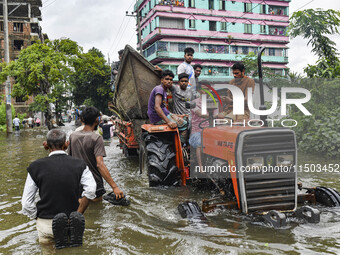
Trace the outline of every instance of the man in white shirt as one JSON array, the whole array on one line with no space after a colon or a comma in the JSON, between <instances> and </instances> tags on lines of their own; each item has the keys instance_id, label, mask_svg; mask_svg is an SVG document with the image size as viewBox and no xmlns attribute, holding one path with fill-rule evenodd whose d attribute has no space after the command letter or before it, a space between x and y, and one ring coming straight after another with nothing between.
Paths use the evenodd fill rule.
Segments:
<instances>
[{"instance_id":1,"label":"man in white shirt","mask_svg":"<svg viewBox=\"0 0 340 255\"><path fill-rule=\"evenodd\" d=\"M189 47L184 49L184 62L179 65L177 69L177 74L185 73L188 74L189 78L189 81L188 88L192 88L192 90L195 90L196 88L195 77L195 73L193 68L191 65L191 63L193 59L194 52L195 52L193 48Z\"/></svg>"},{"instance_id":2,"label":"man in white shirt","mask_svg":"<svg viewBox=\"0 0 340 255\"><path fill-rule=\"evenodd\" d=\"M33 128L33 118L30 116L27 121L30 128Z\"/></svg>"},{"instance_id":3,"label":"man in white shirt","mask_svg":"<svg viewBox=\"0 0 340 255\"><path fill-rule=\"evenodd\" d=\"M20 130L20 126L19 128L20 124L20 120L16 115L14 119L13 118L13 123L15 127L15 130L18 131Z\"/></svg>"},{"instance_id":4,"label":"man in white shirt","mask_svg":"<svg viewBox=\"0 0 340 255\"><path fill-rule=\"evenodd\" d=\"M22 198L22 213L32 218L37 218L37 229L40 243L48 243L54 238L57 249L61 248L78 246L82 245L82 239L85 226L85 220L83 215L88 205L90 200L95 198L96 183L92 174L84 161L67 155L65 151L69 143L66 139L66 133L58 129L53 129L47 133L47 140L43 144L46 150L50 151L49 156L35 161L27 168L28 173ZM35 197L38 189L40 200L35 204Z\"/></svg>"}]
</instances>

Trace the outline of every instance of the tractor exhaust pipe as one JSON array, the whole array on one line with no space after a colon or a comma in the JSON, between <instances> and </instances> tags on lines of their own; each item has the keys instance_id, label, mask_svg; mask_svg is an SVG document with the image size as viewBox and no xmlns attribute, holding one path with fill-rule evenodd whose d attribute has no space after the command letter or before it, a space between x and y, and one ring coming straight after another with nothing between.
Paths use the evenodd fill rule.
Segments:
<instances>
[{"instance_id":1,"label":"tractor exhaust pipe","mask_svg":"<svg viewBox=\"0 0 340 255\"><path fill-rule=\"evenodd\" d=\"M264 96L263 79L262 64L262 60L261 58L263 53L265 49L263 46L258 53L258 70L259 76L260 94L260 105L259 109L262 110L266 110L267 108L264 104ZM263 121L264 125L264 126L268 126L268 124L266 120L267 119L267 115L260 115L260 119Z\"/></svg>"}]
</instances>

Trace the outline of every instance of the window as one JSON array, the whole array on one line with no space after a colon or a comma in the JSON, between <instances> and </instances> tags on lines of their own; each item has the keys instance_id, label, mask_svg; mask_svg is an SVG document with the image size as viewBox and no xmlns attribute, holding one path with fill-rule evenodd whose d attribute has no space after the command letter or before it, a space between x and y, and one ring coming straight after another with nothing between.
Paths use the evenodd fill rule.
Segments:
<instances>
[{"instance_id":1,"label":"window","mask_svg":"<svg viewBox=\"0 0 340 255\"><path fill-rule=\"evenodd\" d=\"M167 51L168 42L167 44L167 42L159 41L156 43L158 44L157 47L157 51Z\"/></svg>"},{"instance_id":2,"label":"window","mask_svg":"<svg viewBox=\"0 0 340 255\"><path fill-rule=\"evenodd\" d=\"M209 21L209 31L216 31L216 21Z\"/></svg>"},{"instance_id":3,"label":"window","mask_svg":"<svg viewBox=\"0 0 340 255\"><path fill-rule=\"evenodd\" d=\"M184 19L176 19L172 18L160 17L159 22L159 26L162 28L171 28L184 29L185 27L184 23Z\"/></svg>"},{"instance_id":4,"label":"window","mask_svg":"<svg viewBox=\"0 0 340 255\"><path fill-rule=\"evenodd\" d=\"M186 49L186 44L184 43L178 43L178 52L184 52L185 47Z\"/></svg>"},{"instance_id":5,"label":"window","mask_svg":"<svg viewBox=\"0 0 340 255\"><path fill-rule=\"evenodd\" d=\"M22 49L24 45L24 41L22 40L14 40L14 50L21 50Z\"/></svg>"},{"instance_id":6,"label":"window","mask_svg":"<svg viewBox=\"0 0 340 255\"><path fill-rule=\"evenodd\" d=\"M25 96L20 96L22 97L16 97L15 99L16 103L22 103L26 101L22 98Z\"/></svg>"},{"instance_id":7,"label":"window","mask_svg":"<svg viewBox=\"0 0 340 255\"><path fill-rule=\"evenodd\" d=\"M288 57L288 49L284 49L283 52L283 57Z\"/></svg>"},{"instance_id":8,"label":"window","mask_svg":"<svg viewBox=\"0 0 340 255\"><path fill-rule=\"evenodd\" d=\"M260 25L260 33L265 34L266 34L266 26L264 25Z\"/></svg>"},{"instance_id":9,"label":"window","mask_svg":"<svg viewBox=\"0 0 340 255\"><path fill-rule=\"evenodd\" d=\"M242 49L242 54L247 55L248 55L249 51L249 48L247 46L243 46Z\"/></svg>"},{"instance_id":10,"label":"window","mask_svg":"<svg viewBox=\"0 0 340 255\"><path fill-rule=\"evenodd\" d=\"M40 31L38 23L31 23L31 32L34 33L39 33L39 29Z\"/></svg>"},{"instance_id":11,"label":"window","mask_svg":"<svg viewBox=\"0 0 340 255\"><path fill-rule=\"evenodd\" d=\"M154 44L146 50L146 55L147 57L155 53L156 49L156 45Z\"/></svg>"},{"instance_id":12,"label":"window","mask_svg":"<svg viewBox=\"0 0 340 255\"><path fill-rule=\"evenodd\" d=\"M258 51L259 50L255 47L248 47L248 49L249 53L247 54L252 53L254 53L256 55Z\"/></svg>"},{"instance_id":13,"label":"window","mask_svg":"<svg viewBox=\"0 0 340 255\"><path fill-rule=\"evenodd\" d=\"M221 22L221 31L227 31L227 22Z\"/></svg>"},{"instance_id":14,"label":"window","mask_svg":"<svg viewBox=\"0 0 340 255\"><path fill-rule=\"evenodd\" d=\"M244 24L244 28L245 32L243 33L252 33L252 24Z\"/></svg>"},{"instance_id":15,"label":"window","mask_svg":"<svg viewBox=\"0 0 340 255\"><path fill-rule=\"evenodd\" d=\"M260 13L262 14L266 14L266 5L260 5Z\"/></svg>"},{"instance_id":16,"label":"window","mask_svg":"<svg viewBox=\"0 0 340 255\"><path fill-rule=\"evenodd\" d=\"M269 6L269 14L274 15L287 15L287 8L279 6Z\"/></svg>"},{"instance_id":17,"label":"window","mask_svg":"<svg viewBox=\"0 0 340 255\"><path fill-rule=\"evenodd\" d=\"M238 54L238 46L232 46L231 49L231 53L234 54Z\"/></svg>"},{"instance_id":18,"label":"window","mask_svg":"<svg viewBox=\"0 0 340 255\"><path fill-rule=\"evenodd\" d=\"M244 12L252 12L252 3L244 3Z\"/></svg>"},{"instance_id":19,"label":"window","mask_svg":"<svg viewBox=\"0 0 340 255\"><path fill-rule=\"evenodd\" d=\"M202 44L200 48L201 50L201 52L208 53L213 53L224 54L229 53L229 46L221 45L210 45Z\"/></svg>"},{"instance_id":20,"label":"window","mask_svg":"<svg viewBox=\"0 0 340 255\"><path fill-rule=\"evenodd\" d=\"M204 67L203 70L204 75L221 76L229 76L229 68L225 67L208 66L206 67Z\"/></svg>"},{"instance_id":21,"label":"window","mask_svg":"<svg viewBox=\"0 0 340 255\"><path fill-rule=\"evenodd\" d=\"M23 32L23 23L13 23L13 31L16 32Z\"/></svg>"},{"instance_id":22,"label":"window","mask_svg":"<svg viewBox=\"0 0 340 255\"><path fill-rule=\"evenodd\" d=\"M184 52L185 48L190 47L194 49L196 53L197 52L199 51L199 46L198 44L186 43L171 43L170 48L171 51ZM177 50L176 48L177 46Z\"/></svg>"},{"instance_id":23,"label":"window","mask_svg":"<svg viewBox=\"0 0 340 255\"><path fill-rule=\"evenodd\" d=\"M269 56L275 56L275 48L269 48Z\"/></svg>"},{"instance_id":24,"label":"window","mask_svg":"<svg viewBox=\"0 0 340 255\"><path fill-rule=\"evenodd\" d=\"M283 75L283 70L281 69L271 69L272 73L273 73L277 75Z\"/></svg>"},{"instance_id":25,"label":"window","mask_svg":"<svg viewBox=\"0 0 340 255\"><path fill-rule=\"evenodd\" d=\"M157 2L156 0L156 4L158 2L159 4L164 5L180 6L184 6L184 0L176 0L178 1L172 0L158 0Z\"/></svg>"},{"instance_id":26,"label":"window","mask_svg":"<svg viewBox=\"0 0 340 255\"><path fill-rule=\"evenodd\" d=\"M195 21L196 20L189 20L189 28L196 28Z\"/></svg>"},{"instance_id":27,"label":"window","mask_svg":"<svg viewBox=\"0 0 340 255\"><path fill-rule=\"evenodd\" d=\"M0 31L4 31L4 28L2 20L0 23Z\"/></svg>"},{"instance_id":28,"label":"window","mask_svg":"<svg viewBox=\"0 0 340 255\"><path fill-rule=\"evenodd\" d=\"M226 5L225 0L220 0L219 3L219 9L222 10L226 10Z\"/></svg>"},{"instance_id":29,"label":"window","mask_svg":"<svg viewBox=\"0 0 340 255\"><path fill-rule=\"evenodd\" d=\"M210 10L214 10L214 0L209 0L208 5L209 3L208 9Z\"/></svg>"},{"instance_id":30,"label":"window","mask_svg":"<svg viewBox=\"0 0 340 255\"><path fill-rule=\"evenodd\" d=\"M269 33L270 35L274 35L285 36L286 35L286 31L285 27L276 27L270 26L269 29Z\"/></svg>"},{"instance_id":31,"label":"window","mask_svg":"<svg viewBox=\"0 0 340 255\"><path fill-rule=\"evenodd\" d=\"M190 7L194 8L195 6L195 0L189 0L188 5L188 7Z\"/></svg>"}]
</instances>

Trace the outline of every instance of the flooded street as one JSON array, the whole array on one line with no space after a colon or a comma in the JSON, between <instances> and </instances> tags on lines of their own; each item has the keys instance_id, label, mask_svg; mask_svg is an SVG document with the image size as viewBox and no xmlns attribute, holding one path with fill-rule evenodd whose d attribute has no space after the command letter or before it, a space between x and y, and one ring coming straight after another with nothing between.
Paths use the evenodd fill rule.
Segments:
<instances>
[{"instance_id":1,"label":"flooded street","mask_svg":"<svg viewBox=\"0 0 340 255\"><path fill-rule=\"evenodd\" d=\"M33 160L49 155L42 146L47 130L41 129L31 129L7 136L1 132L0 137L0 254L118 254L340 254L340 208L332 208L318 207L321 211L321 222L317 224L306 224L290 223L286 229L275 229L251 222L248 218L237 211L223 210L217 210L207 214L208 222L191 221L186 219L182 219L177 210L178 204L186 200L195 200L201 204L201 199L211 197L211 193L197 193L191 187L171 188L149 188L146 174L139 175L138 158L127 159L122 154L120 149L116 146L119 142L115 137L110 146L106 146L107 157L105 161L115 181L131 200L131 205L127 207L115 206L105 201L95 204L91 204L85 213L86 223L83 247L69 248L56 251L52 246L40 246L37 240L35 221L19 213L21 209L21 197L27 173L26 168ZM326 186L340 190L339 173L299 173L299 180L303 182L304 186ZM327 160L326 158L310 157L300 154L299 165L307 163L327 164L331 163L338 164L340 160ZM63 129L69 134L76 127L68 124Z\"/></svg>"}]
</instances>

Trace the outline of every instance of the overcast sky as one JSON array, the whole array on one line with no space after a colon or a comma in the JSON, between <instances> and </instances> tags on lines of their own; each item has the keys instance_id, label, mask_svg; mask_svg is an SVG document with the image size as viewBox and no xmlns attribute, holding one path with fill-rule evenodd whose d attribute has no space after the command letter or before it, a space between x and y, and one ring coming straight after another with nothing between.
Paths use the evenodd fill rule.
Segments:
<instances>
[{"instance_id":1,"label":"overcast sky","mask_svg":"<svg viewBox=\"0 0 340 255\"><path fill-rule=\"evenodd\" d=\"M106 56L110 55L111 60L118 60L117 51L123 48L127 43L136 48L136 22L134 17L126 17L126 11L133 12L133 6L136 0L43 0L41 25L44 33L47 33L50 39L57 39L63 37L69 38L75 41L86 50L95 47L102 51ZM311 48L307 46L307 41L300 38L291 39L289 46L289 66L294 72L302 73L307 64L314 64L317 58L311 53ZM333 9L340 10L340 0L293 0L290 4L290 12L311 8ZM339 49L340 44L340 36L337 35L331 38L337 43Z\"/></svg>"}]
</instances>

